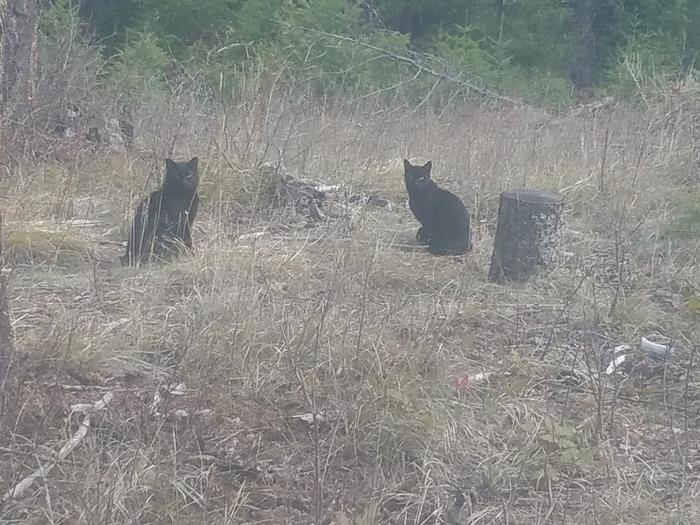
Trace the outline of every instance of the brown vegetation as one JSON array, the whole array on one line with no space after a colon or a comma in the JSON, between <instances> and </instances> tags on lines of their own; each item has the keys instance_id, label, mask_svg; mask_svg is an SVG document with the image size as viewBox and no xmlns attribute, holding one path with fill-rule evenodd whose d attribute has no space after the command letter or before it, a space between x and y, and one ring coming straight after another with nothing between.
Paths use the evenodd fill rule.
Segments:
<instances>
[{"instance_id":1,"label":"brown vegetation","mask_svg":"<svg viewBox=\"0 0 700 525\"><path fill-rule=\"evenodd\" d=\"M10 290L19 387L0 439L0 492L5 493L40 465L48 465L84 419L70 407L114 395L107 408L92 415L90 431L78 447L20 499L0 503L0 521L30 523L336 523L668 524L700 522L700 395L697 371L699 281L697 222L679 235L697 203L692 127L685 114L691 99L660 101L643 112L620 105L605 114L551 114L530 108L502 109L464 102L421 112L371 99L323 104L279 85L246 89L233 107L208 106L180 93L167 100L148 100L149 112L135 112L136 147L130 152L76 150L69 164L28 159L18 165L2 196L9 259L14 267ZM117 260L134 202L156 185L163 156L202 158L200 221L193 234L197 255L140 269L120 267ZM512 186L560 190L567 198L561 266L522 285L500 286L487 282L499 192ZM417 225L406 205L400 161L405 156L433 159L435 176L472 209L474 252L460 262L398 247L412 243ZM313 223L271 210L269 166L281 162L305 178L343 185L336 196L339 211ZM605 373L617 344L637 344L641 337L668 337L676 352L666 360L641 357L621 373ZM375 191L393 202L392 208L351 205L349 195Z\"/></svg>"}]
</instances>

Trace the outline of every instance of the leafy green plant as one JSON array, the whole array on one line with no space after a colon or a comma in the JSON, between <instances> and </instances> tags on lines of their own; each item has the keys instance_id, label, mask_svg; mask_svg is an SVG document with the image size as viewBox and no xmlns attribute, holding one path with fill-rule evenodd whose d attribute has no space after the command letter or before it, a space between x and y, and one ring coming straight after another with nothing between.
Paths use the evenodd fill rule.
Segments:
<instances>
[{"instance_id":1,"label":"leafy green plant","mask_svg":"<svg viewBox=\"0 0 700 525\"><path fill-rule=\"evenodd\" d=\"M439 56L443 57L451 63L460 68L461 72L468 72L475 75L485 75L493 71L497 63L496 58L484 50L480 44L476 28L469 26L460 26L455 33L440 31L431 42L433 46Z\"/></svg>"},{"instance_id":2,"label":"leafy green plant","mask_svg":"<svg viewBox=\"0 0 700 525\"><path fill-rule=\"evenodd\" d=\"M532 445L532 452L525 471L526 478L538 487L544 487L550 482L554 482L560 479L562 475L576 471L586 470L595 460L597 453L597 449L589 446L582 442L578 432L570 422L564 419L558 421L546 415L536 435L536 440Z\"/></svg>"},{"instance_id":3,"label":"leafy green plant","mask_svg":"<svg viewBox=\"0 0 700 525\"><path fill-rule=\"evenodd\" d=\"M115 64L111 71L111 76L119 80L126 89L138 92L147 88L157 88L162 86L167 72L172 63L172 59L166 51L162 48L158 38L153 33L140 33L132 35L119 55Z\"/></svg>"}]
</instances>

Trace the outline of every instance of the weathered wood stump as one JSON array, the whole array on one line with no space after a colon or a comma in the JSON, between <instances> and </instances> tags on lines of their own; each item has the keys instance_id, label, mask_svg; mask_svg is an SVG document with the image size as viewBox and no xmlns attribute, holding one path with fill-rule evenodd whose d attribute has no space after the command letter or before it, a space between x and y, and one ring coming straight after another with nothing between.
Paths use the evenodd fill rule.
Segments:
<instances>
[{"instance_id":1,"label":"weathered wood stump","mask_svg":"<svg viewBox=\"0 0 700 525\"><path fill-rule=\"evenodd\" d=\"M548 268L555 264L557 237L564 200L562 194L537 190L522 189L504 192L500 196L497 227L489 276L490 280L501 283L508 281L525 281L534 271L537 266Z\"/></svg>"}]
</instances>

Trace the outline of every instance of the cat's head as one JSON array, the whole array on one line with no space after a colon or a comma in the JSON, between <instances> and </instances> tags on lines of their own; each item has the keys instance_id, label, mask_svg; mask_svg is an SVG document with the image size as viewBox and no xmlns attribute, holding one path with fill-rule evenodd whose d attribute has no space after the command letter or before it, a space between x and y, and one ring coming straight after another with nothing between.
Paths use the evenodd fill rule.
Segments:
<instances>
[{"instance_id":1,"label":"cat's head","mask_svg":"<svg viewBox=\"0 0 700 525\"><path fill-rule=\"evenodd\" d=\"M169 158L165 160L166 168L164 187L173 192L190 192L196 190L199 182L198 167L198 158L194 157L188 162L176 162Z\"/></svg>"},{"instance_id":2,"label":"cat's head","mask_svg":"<svg viewBox=\"0 0 700 525\"><path fill-rule=\"evenodd\" d=\"M429 161L422 166L418 166L412 165L408 160L404 159L404 176L407 189L409 191L415 190L419 191L428 187L431 182L430 174L433 162Z\"/></svg>"}]
</instances>

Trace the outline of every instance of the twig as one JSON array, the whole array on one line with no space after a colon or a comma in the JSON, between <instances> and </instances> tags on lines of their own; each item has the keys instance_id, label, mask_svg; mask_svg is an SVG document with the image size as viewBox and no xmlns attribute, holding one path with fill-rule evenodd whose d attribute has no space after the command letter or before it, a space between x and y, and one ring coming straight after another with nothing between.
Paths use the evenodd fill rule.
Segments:
<instances>
[{"instance_id":1,"label":"twig","mask_svg":"<svg viewBox=\"0 0 700 525\"><path fill-rule=\"evenodd\" d=\"M81 423L79 429L61 449L58 453L56 459L49 466L41 466L29 475L20 481L14 488L10 490L3 496L3 500L20 499L32 485L36 479L46 477L58 463L64 459L80 444L87 434L91 425L91 414L97 411L104 410L111 401L113 397L113 392L108 392L103 398L90 406L90 410Z\"/></svg>"},{"instance_id":2,"label":"twig","mask_svg":"<svg viewBox=\"0 0 700 525\"><path fill-rule=\"evenodd\" d=\"M576 298L579 291L590 275L590 271L585 271L576 286L566 299L555 320L549 333L547 341L539 357L542 361L547 355L553 342L556 328L570 308Z\"/></svg>"},{"instance_id":3,"label":"twig","mask_svg":"<svg viewBox=\"0 0 700 525\"><path fill-rule=\"evenodd\" d=\"M607 156L609 148L610 130L610 126L612 117L612 113L608 115L608 120L605 132L604 142L602 155L600 168L598 190L600 192L604 192L607 188L606 173L606 166Z\"/></svg>"}]
</instances>

